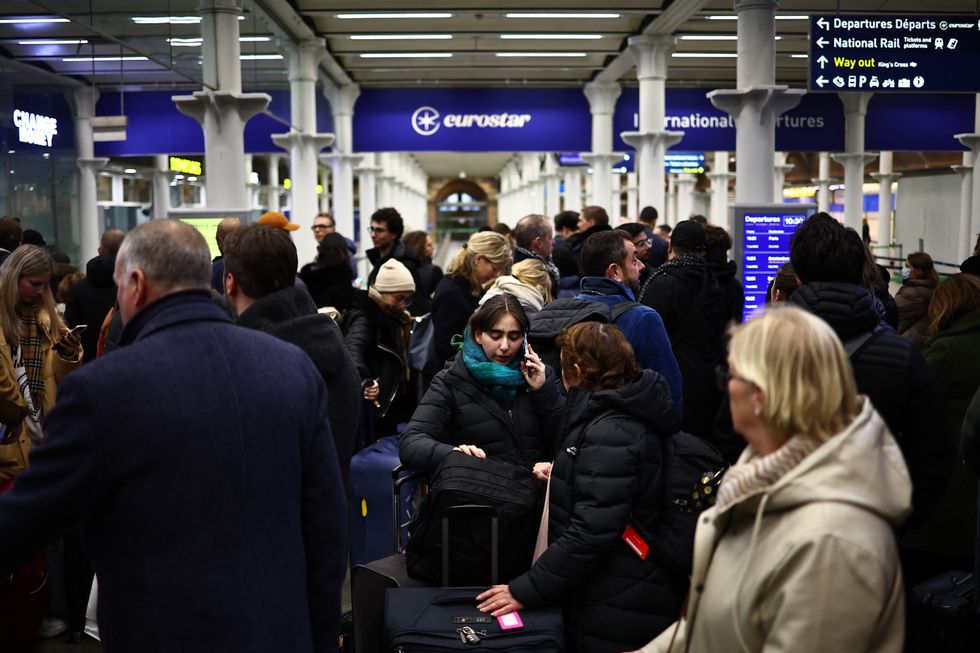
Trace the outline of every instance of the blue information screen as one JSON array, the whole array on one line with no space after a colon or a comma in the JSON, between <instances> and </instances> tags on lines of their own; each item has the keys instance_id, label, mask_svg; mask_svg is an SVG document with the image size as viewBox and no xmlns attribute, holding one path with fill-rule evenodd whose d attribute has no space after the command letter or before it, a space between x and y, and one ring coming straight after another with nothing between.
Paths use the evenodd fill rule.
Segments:
<instances>
[{"instance_id":1,"label":"blue information screen","mask_svg":"<svg viewBox=\"0 0 980 653\"><path fill-rule=\"evenodd\" d=\"M773 212L745 213L743 232L743 275L745 302L742 319L747 319L765 303L769 283L783 264L789 261L791 239L796 230L805 220L806 216L799 213Z\"/></svg>"}]
</instances>

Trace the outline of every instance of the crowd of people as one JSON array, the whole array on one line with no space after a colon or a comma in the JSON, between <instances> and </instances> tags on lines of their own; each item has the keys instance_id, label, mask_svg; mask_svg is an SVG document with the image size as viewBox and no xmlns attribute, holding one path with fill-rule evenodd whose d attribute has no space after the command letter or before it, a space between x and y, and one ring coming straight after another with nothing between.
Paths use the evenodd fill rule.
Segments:
<instances>
[{"instance_id":1,"label":"crowd of people","mask_svg":"<svg viewBox=\"0 0 980 653\"><path fill-rule=\"evenodd\" d=\"M980 248L945 280L924 251L907 255L897 294L860 235L823 212L806 219L793 237L789 260L771 281L766 308L743 322L744 298L726 229L696 215L669 228L649 206L631 223L615 225L601 206L555 215L528 214L511 229L499 224L472 233L444 269L435 264L433 234L406 231L396 208L381 208L369 217L368 275L358 279L358 248L326 213L313 220L317 259L300 267L294 242L299 226L280 213L266 213L253 225L228 217L217 226L215 259L200 232L177 220L150 221L128 232L109 229L83 275L50 246L28 243L16 219L0 217L0 651L26 651L36 634L83 633L90 594L98 597L98 629L106 649L215 650L335 651L340 624L340 598L347 562L347 500L352 456L375 439L400 433L401 462L432 477L446 461L482 459L504 463L535 479L540 492L538 541L506 543L527 548L527 565L473 598L479 609L497 617L518 610L561 606L569 651L900 651L930 637L909 606L909 588L949 569L973 569L980 448ZM673 438L681 431L691 435L720 461L707 501L678 522L669 492L679 455Z\"/></svg>"}]
</instances>

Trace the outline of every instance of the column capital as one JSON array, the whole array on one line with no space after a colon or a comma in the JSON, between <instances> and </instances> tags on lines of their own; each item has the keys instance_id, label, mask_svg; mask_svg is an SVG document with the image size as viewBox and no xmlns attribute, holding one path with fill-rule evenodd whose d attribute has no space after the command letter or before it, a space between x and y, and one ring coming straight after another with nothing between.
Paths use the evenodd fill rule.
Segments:
<instances>
[{"instance_id":1,"label":"column capital","mask_svg":"<svg viewBox=\"0 0 980 653\"><path fill-rule=\"evenodd\" d=\"M332 152L319 155L319 160L324 163L330 164L339 163L341 164L346 163L355 166L362 160L363 156L359 154L349 154L337 152Z\"/></svg>"},{"instance_id":2,"label":"column capital","mask_svg":"<svg viewBox=\"0 0 980 653\"><path fill-rule=\"evenodd\" d=\"M774 165L774 171L778 173L784 174L791 172L796 166L789 164Z\"/></svg>"},{"instance_id":3,"label":"column capital","mask_svg":"<svg viewBox=\"0 0 980 653\"><path fill-rule=\"evenodd\" d=\"M104 167L108 163L110 159L106 157L93 157L89 158L76 158L76 166L81 170L90 170L94 172Z\"/></svg>"},{"instance_id":4,"label":"column capital","mask_svg":"<svg viewBox=\"0 0 980 653\"><path fill-rule=\"evenodd\" d=\"M980 148L980 133L962 133L954 135L954 136L961 144L975 152Z\"/></svg>"},{"instance_id":5,"label":"column capital","mask_svg":"<svg viewBox=\"0 0 980 653\"><path fill-rule=\"evenodd\" d=\"M778 6L778 0L735 0L734 5L734 12L737 14L743 11L750 10L770 10L775 12Z\"/></svg>"},{"instance_id":6,"label":"column capital","mask_svg":"<svg viewBox=\"0 0 980 653\"><path fill-rule=\"evenodd\" d=\"M720 181L726 181L731 179L735 177L735 174L731 172L709 172L704 175L713 182L717 180Z\"/></svg>"},{"instance_id":7,"label":"column capital","mask_svg":"<svg viewBox=\"0 0 980 653\"><path fill-rule=\"evenodd\" d=\"M220 125L222 113L235 112L243 122L264 110L271 100L270 96L264 93L239 93L228 91L202 90L187 96L172 96L172 100L180 112L193 118L203 125L207 114L212 111Z\"/></svg>"},{"instance_id":8,"label":"column capital","mask_svg":"<svg viewBox=\"0 0 980 653\"><path fill-rule=\"evenodd\" d=\"M621 93L621 88L619 84L614 82L598 82L594 81L584 84L583 91L588 100L591 114L613 114L616 103Z\"/></svg>"},{"instance_id":9,"label":"column capital","mask_svg":"<svg viewBox=\"0 0 980 653\"><path fill-rule=\"evenodd\" d=\"M326 43L324 38L309 38L297 42L289 41L276 43L286 60L288 72L288 78L290 82L301 81L317 82L317 70L319 63L327 53Z\"/></svg>"},{"instance_id":10,"label":"column capital","mask_svg":"<svg viewBox=\"0 0 980 653\"><path fill-rule=\"evenodd\" d=\"M274 143L281 148L288 150L292 147L298 145L302 146L307 145L311 146L318 152L325 147L332 145L335 138L333 134L306 134L294 131L282 134L275 134L271 136Z\"/></svg>"},{"instance_id":11,"label":"column capital","mask_svg":"<svg viewBox=\"0 0 980 653\"><path fill-rule=\"evenodd\" d=\"M950 168L959 174L963 177L967 176L968 174L972 174L973 166L969 165L961 165L950 166L952 167ZM876 176L875 174L871 176Z\"/></svg>"},{"instance_id":12,"label":"column capital","mask_svg":"<svg viewBox=\"0 0 980 653\"><path fill-rule=\"evenodd\" d=\"M617 162L622 160L622 155L615 153L582 153L581 158L594 167L604 165L611 169L612 165Z\"/></svg>"},{"instance_id":13,"label":"column capital","mask_svg":"<svg viewBox=\"0 0 980 653\"><path fill-rule=\"evenodd\" d=\"M370 176L375 175L379 179L384 168L372 166L362 166L355 168L354 172L361 176Z\"/></svg>"},{"instance_id":14,"label":"column capital","mask_svg":"<svg viewBox=\"0 0 980 653\"><path fill-rule=\"evenodd\" d=\"M661 35L642 34L629 37L627 49L635 62L637 79L657 79L664 80L667 76L667 66L669 62L669 56L675 45L677 39L671 35Z\"/></svg>"},{"instance_id":15,"label":"column capital","mask_svg":"<svg viewBox=\"0 0 980 653\"><path fill-rule=\"evenodd\" d=\"M707 95L713 106L728 113L737 120L744 107L751 105L758 106L760 111L767 110L777 116L796 107L806 91L802 89L792 89L785 85L760 85L737 89L721 89L709 92Z\"/></svg>"},{"instance_id":16,"label":"column capital","mask_svg":"<svg viewBox=\"0 0 980 653\"><path fill-rule=\"evenodd\" d=\"M200 0L197 5L197 10L198 14L202 15L206 13L228 13L237 16L242 14L241 0Z\"/></svg>"},{"instance_id":17,"label":"column capital","mask_svg":"<svg viewBox=\"0 0 980 653\"><path fill-rule=\"evenodd\" d=\"M350 84L339 87L333 86L325 86L324 94L330 104L333 115L353 115L353 107L360 93L360 87L356 84Z\"/></svg>"},{"instance_id":18,"label":"column capital","mask_svg":"<svg viewBox=\"0 0 980 653\"><path fill-rule=\"evenodd\" d=\"M670 147L678 143L686 133L682 131L638 132L622 132L620 135L624 142L634 147L637 151L642 147L648 144L659 145L666 151Z\"/></svg>"},{"instance_id":19,"label":"column capital","mask_svg":"<svg viewBox=\"0 0 980 653\"><path fill-rule=\"evenodd\" d=\"M879 183L889 183L902 177L904 174L897 172L891 172L889 173L871 173L871 177L881 182ZM956 170L957 168L963 166L951 166L952 169ZM970 166L965 166L969 168Z\"/></svg>"},{"instance_id":20,"label":"column capital","mask_svg":"<svg viewBox=\"0 0 980 653\"><path fill-rule=\"evenodd\" d=\"M844 165L851 162L860 161L863 166L877 159L878 155L874 153L859 152L857 153L834 153L831 155L833 159Z\"/></svg>"},{"instance_id":21,"label":"column capital","mask_svg":"<svg viewBox=\"0 0 980 653\"><path fill-rule=\"evenodd\" d=\"M76 87L65 91L65 96L69 103L74 118L86 119L95 116L95 107L100 95L98 88L94 86L85 86L81 87Z\"/></svg>"},{"instance_id":22,"label":"column capital","mask_svg":"<svg viewBox=\"0 0 980 653\"><path fill-rule=\"evenodd\" d=\"M858 114L865 115L867 112L867 106L874 93L859 92L857 93L852 92L848 93L838 93L845 114Z\"/></svg>"}]
</instances>

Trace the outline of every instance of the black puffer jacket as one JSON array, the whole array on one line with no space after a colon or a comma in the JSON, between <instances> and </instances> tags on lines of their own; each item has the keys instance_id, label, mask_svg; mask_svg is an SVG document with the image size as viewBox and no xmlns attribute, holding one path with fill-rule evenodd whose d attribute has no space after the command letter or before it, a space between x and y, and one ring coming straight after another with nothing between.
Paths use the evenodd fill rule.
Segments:
<instances>
[{"instance_id":1,"label":"black puffer jacket","mask_svg":"<svg viewBox=\"0 0 980 653\"><path fill-rule=\"evenodd\" d=\"M737 263L726 259L723 253L720 258L714 259L706 256L706 261L709 269L714 275L725 295L729 319L741 324L744 308L744 288L737 278Z\"/></svg>"},{"instance_id":2,"label":"black puffer jacket","mask_svg":"<svg viewBox=\"0 0 980 653\"><path fill-rule=\"evenodd\" d=\"M452 274L442 278L435 290L431 308L431 316L433 332L433 355L427 363L424 372L427 378L431 378L445 366L445 362L454 356L456 351L451 342L453 336L462 333L469 319L478 306L483 293L473 296L468 278L458 274Z\"/></svg>"},{"instance_id":3,"label":"black puffer jacket","mask_svg":"<svg viewBox=\"0 0 980 653\"><path fill-rule=\"evenodd\" d=\"M844 343L879 326L879 331L850 357L859 392L868 396L900 445L913 483L913 513L905 526L918 525L929 515L944 492L956 455L952 433L934 377L921 354L910 341L902 337L883 321L873 296L860 286L842 283L809 283L795 290L790 301L820 317L832 327Z\"/></svg>"},{"instance_id":4,"label":"black puffer jacket","mask_svg":"<svg viewBox=\"0 0 980 653\"><path fill-rule=\"evenodd\" d=\"M457 356L453 363L435 376L400 440L400 456L402 463L413 469L431 473L456 446L469 443L483 449L488 458L498 459L530 469L535 463L551 460L558 426L561 416L559 409L563 398L560 392L557 377L550 373L545 384L538 392L525 388L518 390L511 411L503 409L469 372L461 356Z\"/></svg>"},{"instance_id":5,"label":"black puffer jacket","mask_svg":"<svg viewBox=\"0 0 980 653\"><path fill-rule=\"evenodd\" d=\"M669 573L655 554L642 561L621 538L627 524L639 526L638 530L654 534L663 491L662 439L679 427L668 386L661 375L647 369L640 380L621 389L591 392L575 387L569 392L561 433L566 434L553 463L550 488L548 548L527 573L510 582L511 594L530 608L563 604L569 651L600 653L637 649L655 637L676 619L686 588L686 574Z\"/></svg>"},{"instance_id":6,"label":"black puffer jacket","mask_svg":"<svg viewBox=\"0 0 980 653\"><path fill-rule=\"evenodd\" d=\"M105 317L116 302L116 286L113 279L115 256L104 254L90 259L86 266L86 277L73 286L66 297L65 322L72 328L81 324L87 324L87 329L80 337L83 348L83 362L87 363L95 359L100 330Z\"/></svg>"},{"instance_id":7,"label":"black puffer jacket","mask_svg":"<svg viewBox=\"0 0 980 653\"><path fill-rule=\"evenodd\" d=\"M349 263L329 266L312 263L303 266L299 273L299 277L306 285L310 295L318 308L329 306L333 307L342 312L351 308L354 289L352 285L353 278Z\"/></svg>"},{"instance_id":8,"label":"black puffer jacket","mask_svg":"<svg viewBox=\"0 0 980 653\"><path fill-rule=\"evenodd\" d=\"M243 327L262 331L299 347L310 357L326 384L328 393L328 418L343 477L344 487L348 487L349 468L358 429L359 409L359 379L353 363L345 347L340 329L332 319L318 313L308 293L294 286L281 289L256 301L238 317L237 324Z\"/></svg>"},{"instance_id":9,"label":"black puffer jacket","mask_svg":"<svg viewBox=\"0 0 980 653\"><path fill-rule=\"evenodd\" d=\"M593 235L605 231L610 231L612 228L608 225L596 225L584 231L574 233L567 239L567 246L568 250L574 259L578 268L580 277L585 275L582 265L582 252L585 242Z\"/></svg>"},{"instance_id":10,"label":"black puffer jacket","mask_svg":"<svg viewBox=\"0 0 980 653\"><path fill-rule=\"evenodd\" d=\"M730 315L725 294L700 256L690 255L672 260L657 269L643 287L637 301L656 310L663 320L683 381L683 429L705 439L711 439L713 425L722 397L715 378L715 368L725 360L724 334Z\"/></svg>"}]
</instances>

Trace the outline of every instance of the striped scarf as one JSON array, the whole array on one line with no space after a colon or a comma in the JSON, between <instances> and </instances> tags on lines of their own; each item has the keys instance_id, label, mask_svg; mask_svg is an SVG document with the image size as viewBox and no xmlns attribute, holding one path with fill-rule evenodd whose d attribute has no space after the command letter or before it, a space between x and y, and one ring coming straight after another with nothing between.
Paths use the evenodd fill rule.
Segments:
<instances>
[{"instance_id":1,"label":"striped scarf","mask_svg":"<svg viewBox=\"0 0 980 653\"><path fill-rule=\"evenodd\" d=\"M39 307L34 305L27 307L18 307L18 314L21 320L20 342L22 363L24 365L28 380L32 402L39 416L43 415L44 397L44 381L43 376L44 362L41 345L41 331L37 319Z\"/></svg>"},{"instance_id":2,"label":"striped scarf","mask_svg":"<svg viewBox=\"0 0 980 653\"><path fill-rule=\"evenodd\" d=\"M819 447L821 443L811 437L799 435L790 438L786 443L773 453L763 456L751 457L744 462L737 464L730 468L723 478L717 497L716 508L720 511L757 491L766 489L774 484Z\"/></svg>"}]
</instances>

